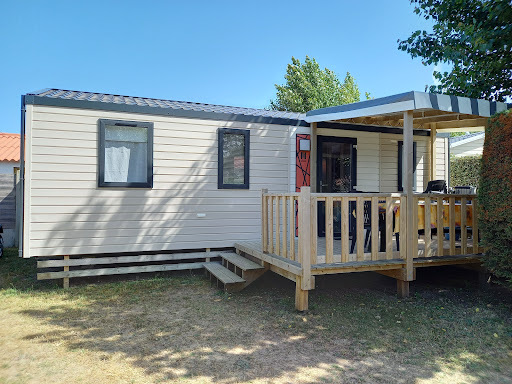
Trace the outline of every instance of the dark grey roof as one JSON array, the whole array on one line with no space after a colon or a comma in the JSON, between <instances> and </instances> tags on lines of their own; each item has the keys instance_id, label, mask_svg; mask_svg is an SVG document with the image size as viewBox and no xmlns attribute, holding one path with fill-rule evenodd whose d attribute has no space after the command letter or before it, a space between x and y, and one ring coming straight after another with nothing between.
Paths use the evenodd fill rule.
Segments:
<instances>
[{"instance_id":1,"label":"dark grey roof","mask_svg":"<svg viewBox=\"0 0 512 384\"><path fill-rule=\"evenodd\" d=\"M485 132L474 132L476 133L471 133L464 135L453 137L450 138L450 142L451 144L464 140L471 138L474 138L478 136L482 136L482 138L485 134Z\"/></svg>"},{"instance_id":2,"label":"dark grey roof","mask_svg":"<svg viewBox=\"0 0 512 384\"><path fill-rule=\"evenodd\" d=\"M306 115L302 113L227 106L199 103L148 98L89 92L54 89L46 89L28 93L22 97L24 104L28 104L111 111L180 117L229 121L236 121L269 124L275 124L310 127L305 120ZM380 132L402 134L401 128L371 126L358 124L336 123L322 123L316 125L321 128L339 129L370 132ZM414 130L414 135L430 135L428 130Z\"/></svg>"},{"instance_id":3,"label":"dark grey roof","mask_svg":"<svg viewBox=\"0 0 512 384\"><path fill-rule=\"evenodd\" d=\"M25 104L40 104L45 105L68 106L78 108L115 110L119 111L169 115L185 117L212 118L246 121L263 122L279 124L301 125L310 126L304 120L305 114L292 112L239 107L181 101L168 100L100 93L55 89L46 89L26 94L25 99Z\"/></svg>"}]
</instances>

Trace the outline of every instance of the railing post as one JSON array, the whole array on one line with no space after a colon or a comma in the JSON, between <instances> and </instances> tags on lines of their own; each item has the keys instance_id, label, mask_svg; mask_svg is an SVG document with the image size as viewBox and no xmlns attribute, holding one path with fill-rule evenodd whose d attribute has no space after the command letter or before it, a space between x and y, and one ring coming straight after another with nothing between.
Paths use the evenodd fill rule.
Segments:
<instances>
[{"instance_id":1,"label":"railing post","mask_svg":"<svg viewBox=\"0 0 512 384\"><path fill-rule=\"evenodd\" d=\"M307 290L311 289L312 278L311 277L311 187L301 187L299 199L299 208L298 212L299 216L299 229L298 233L299 237L299 261L301 264L302 271L301 286L302 290Z\"/></svg>"},{"instance_id":2,"label":"railing post","mask_svg":"<svg viewBox=\"0 0 512 384\"><path fill-rule=\"evenodd\" d=\"M264 253L268 253L268 203L265 194L268 193L268 189L262 189L261 194L261 209L262 215L261 219L262 227L261 233L262 245L262 250Z\"/></svg>"},{"instance_id":3,"label":"railing post","mask_svg":"<svg viewBox=\"0 0 512 384\"><path fill-rule=\"evenodd\" d=\"M405 181L404 186L404 190L406 197L406 236L400 236L405 239L405 244L401 245L406 251L406 281L410 281L414 280L413 273L413 257L417 257L417 254L413 256L414 249L413 242L419 240L417 239L418 233L413 233L414 223L414 212L417 212L417 207L414 207L413 188L413 179L414 175L413 170L413 111L405 111L403 115L403 145L404 153L403 160Z\"/></svg>"}]
</instances>

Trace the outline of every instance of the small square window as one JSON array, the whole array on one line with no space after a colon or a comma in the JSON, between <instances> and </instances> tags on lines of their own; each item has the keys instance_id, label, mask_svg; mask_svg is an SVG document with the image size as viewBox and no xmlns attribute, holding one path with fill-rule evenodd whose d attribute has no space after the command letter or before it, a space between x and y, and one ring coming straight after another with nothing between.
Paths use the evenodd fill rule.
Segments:
<instances>
[{"instance_id":1,"label":"small square window","mask_svg":"<svg viewBox=\"0 0 512 384\"><path fill-rule=\"evenodd\" d=\"M246 130L222 128L218 130L218 140L219 144L218 151L218 189L249 189L249 164L250 142L250 131Z\"/></svg>"},{"instance_id":2,"label":"small square window","mask_svg":"<svg viewBox=\"0 0 512 384\"><path fill-rule=\"evenodd\" d=\"M108 120L101 119L99 122L99 158L98 187L147 188L152 188L153 184L153 123L124 121Z\"/></svg>"}]
</instances>

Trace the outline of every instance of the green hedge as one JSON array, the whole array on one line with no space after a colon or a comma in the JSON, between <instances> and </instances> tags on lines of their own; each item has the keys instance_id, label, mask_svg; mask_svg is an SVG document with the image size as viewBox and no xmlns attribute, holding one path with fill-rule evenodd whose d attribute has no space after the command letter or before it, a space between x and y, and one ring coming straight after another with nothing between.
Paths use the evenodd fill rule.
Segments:
<instances>
[{"instance_id":1,"label":"green hedge","mask_svg":"<svg viewBox=\"0 0 512 384\"><path fill-rule=\"evenodd\" d=\"M479 186L480 172L482 157L481 155L476 155L474 156L470 156L456 157L452 156L450 160L450 186Z\"/></svg>"},{"instance_id":2,"label":"green hedge","mask_svg":"<svg viewBox=\"0 0 512 384\"><path fill-rule=\"evenodd\" d=\"M479 225L482 232L482 244L485 250L484 265L503 283L512 288L512 114L510 110L496 115L490 119L490 123L486 130L480 181L478 192L479 206Z\"/></svg>"}]
</instances>

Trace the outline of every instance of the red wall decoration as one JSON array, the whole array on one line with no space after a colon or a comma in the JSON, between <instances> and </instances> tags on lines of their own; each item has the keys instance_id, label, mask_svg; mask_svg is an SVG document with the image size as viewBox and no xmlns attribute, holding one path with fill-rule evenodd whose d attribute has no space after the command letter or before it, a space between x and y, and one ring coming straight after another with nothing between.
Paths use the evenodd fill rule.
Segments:
<instances>
[{"instance_id":1,"label":"red wall decoration","mask_svg":"<svg viewBox=\"0 0 512 384\"><path fill-rule=\"evenodd\" d=\"M303 186L310 186L310 151L300 151L299 148L300 148L299 144L300 140L310 140L310 134L297 134L296 137L296 192L300 192L300 188Z\"/></svg>"},{"instance_id":2,"label":"red wall decoration","mask_svg":"<svg viewBox=\"0 0 512 384\"><path fill-rule=\"evenodd\" d=\"M310 160L310 151L300 151L300 140L310 140L310 134L297 134L296 137L296 192L300 192L300 188L303 186L310 186L310 169L311 165ZM296 229L295 233L298 237L298 203L295 204L296 222Z\"/></svg>"}]
</instances>

